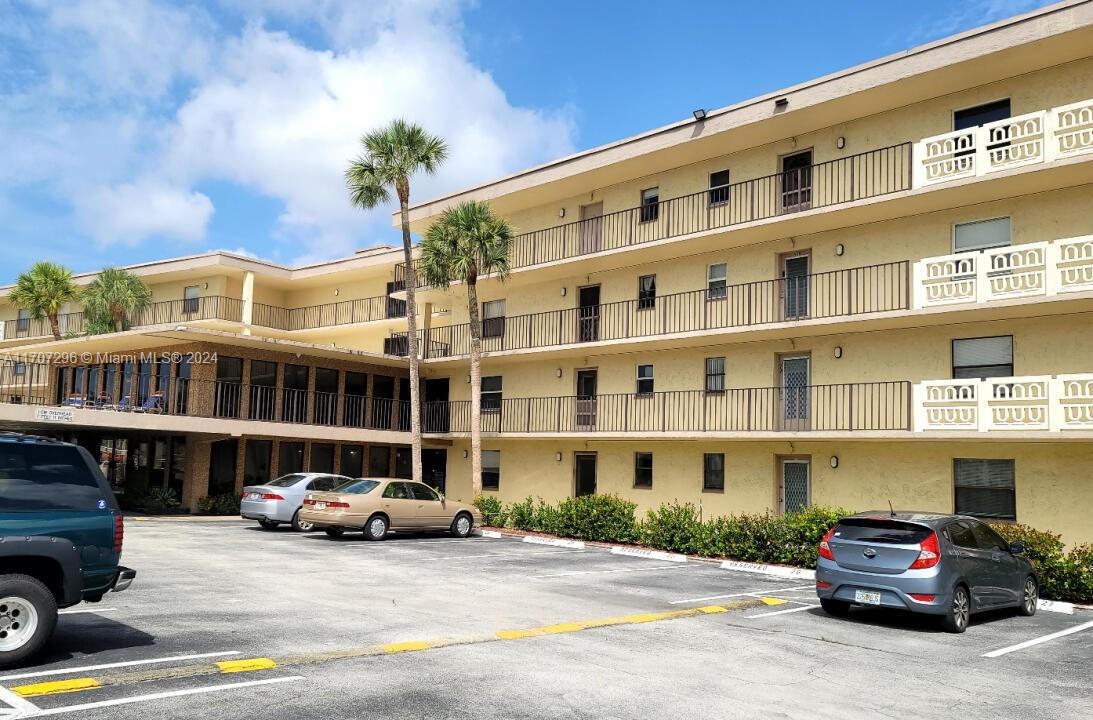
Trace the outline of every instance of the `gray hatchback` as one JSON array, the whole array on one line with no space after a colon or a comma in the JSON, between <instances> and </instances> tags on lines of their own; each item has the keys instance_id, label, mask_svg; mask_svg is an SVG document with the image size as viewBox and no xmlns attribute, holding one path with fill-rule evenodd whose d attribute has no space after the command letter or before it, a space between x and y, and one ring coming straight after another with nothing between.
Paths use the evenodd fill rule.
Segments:
<instances>
[{"instance_id":1,"label":"gray hatchback","mask_svg":"<svg viewBox=\"0 0 1093 720\"><path fill-rule=\"evenodd\" d=\"M826 534L819 545L815 587L824 611L844 617L853 605L887 607L940 616L947 630L958 633L965 631L971 613L991 609L1016 607L1021 615L1032 616L1037 610L1038 584L1033 565L1021 555L1024 551L1022 543L1008 543L987 525L972 517L918 512L869 512L844 518Z\"/></svg>"}]
</instances>

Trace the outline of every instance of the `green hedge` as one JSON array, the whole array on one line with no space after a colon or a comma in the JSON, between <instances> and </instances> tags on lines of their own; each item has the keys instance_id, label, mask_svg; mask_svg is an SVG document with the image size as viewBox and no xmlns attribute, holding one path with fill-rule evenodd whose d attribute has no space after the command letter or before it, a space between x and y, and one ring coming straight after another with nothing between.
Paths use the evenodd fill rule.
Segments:
<instances>
[{"instance_id":1,"label":"green hedge","mask_svg":"<svg viewBox=\"0 0 1093 720\"><path fill-rule=\"evenodd\" d=\"M648 547L692 555L815 568L817 543L839 518L853 513L845 509L814 506L787 515L746 514L703 519L695 504L672 502L648 511L642 520L635 519L636 504L613 495L597 495L566 499L555 505L531 498L505 506L494 496L480 496L475 502L487 525L553 534L559 536L606 542L637 543ZM1093 545L1078 546L1066 552L1059 535L1015 524L994 524L994 528L1009 541L1022 540L1026 545L1026 555L1036 566L1044 598L1085 603L1093 603Z\"/></svg>"}]
</instances>

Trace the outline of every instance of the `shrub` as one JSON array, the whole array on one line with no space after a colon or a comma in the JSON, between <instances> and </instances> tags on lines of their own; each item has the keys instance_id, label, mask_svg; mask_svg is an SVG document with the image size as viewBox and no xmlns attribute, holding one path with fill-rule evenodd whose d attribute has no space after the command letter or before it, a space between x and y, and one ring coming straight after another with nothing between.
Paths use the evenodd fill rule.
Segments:
<instances>
[{"instance_id":1,"label":"shrub","mask_svg":"<svg viewBox=\"0 0 1093 720\"><path fill-rule=\"evenodd\" d=\"M535 509L533 499L529 496L523 501L510 505L506 511L507 520L506 521L509 527L522 530L532 530L537 529L535 526Z\"/></svg>"},{"instance_id":2,"label":"shrub","mask_svg":"<svg viewBox=\"0 0 1093 720\"><path fill-rule=\"evenodd\" d=\"M1093 602L1093 544L1078 545L1061 558L1052 577L1052 587L1041 592L1054 599L1088 604Z\"/></svg>"},{"instance_id":3,"label":"shrub","mask_svg":"<svg viewBox=\"0 0 1093 720\"><path fill-rule=\"evenodd\" d=\"M500 500L494 496L480 495L474 499L474 505L482 515L484 524L495 527L504 527L506 520L506 513Z\"/></svg>"},{"instance_id":4,"label":"shrub","mask_svg":"<svg viewBox=\"0 0 1093 720\"><path fill-rule=\"evenodd\" d=\"M234 493L226 493L213 496L200 498L198 502L198 509L200 513L214 515L235 515L240 513L240 496Z\"/></svg>"},{"instance_id":5,"label":"shrub","mask_svg":"<svg viewBox=\"0 0 1093 720\"><path fill-rule=\"evenodd\" d=\"M153 513L159 513L180 507L181 503L173 490L169 488L153 488L136 500L136 504L146 512Z\"/></svg>"},{"instance_id":6,"label":"shrub","mask_svg":"<svg viewBox=\"0 0 1093 720\"><path fill-rule=\"evenodd\" d=\"M702 552L703 540L706 535L704 525L700 520L697 508L693 504L673 502L648 511L640 529L641 544L660 549L683 553L708 554L708 552Z\"/></svg>"},{"instance_id":7,"label":"shrub","mask_svg":"<svg viewBox=\"0 0 1093 720\"><path fill-rule=\"evenodd\" d=\"M562 500L555 509L542 502L537 509L537 516L543 520L540 529L564 536L594 541L615 542L632 542L638 538L638 526L635 519L636 504L613 495L589 495Z\"/></svg>"}]
</instances>

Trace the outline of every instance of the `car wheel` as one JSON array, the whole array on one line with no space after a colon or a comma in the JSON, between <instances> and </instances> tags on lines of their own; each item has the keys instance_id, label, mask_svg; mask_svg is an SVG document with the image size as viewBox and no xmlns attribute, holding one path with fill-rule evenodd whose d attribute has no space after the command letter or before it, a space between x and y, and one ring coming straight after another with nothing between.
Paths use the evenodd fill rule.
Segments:
<instances>
[{"instance_id":1,"label":"car wheel","mask_svg":"<svg viewBox=\"0 0 1093 720\"><path fill-rule=\"evenodd\" d=\"M1022 587L1022 599L1019 608L1019 614L1023 616L1033 616L1036 612L1039 598L1038 591L1038 584L1035 578L1030 575L1025 580Z\"/></svg>"},{"instance_id":2,"label":"car wheel","mask_svg":"<svg viewBox=\"0 0 1093 720\"><path fill-rule=\"evenodd\" d=\"M324 531L328 536L334 538L341 537L345 531L339 528L325 528Z\"/></svg>"},{"instance_id":3,"label":"car wheel","mask_svg":"<svg viewBox=\"0 0 1093 720\"><path fill-rule=\"evenodd\" d=\"M364 529L364 533L367 539L375 541L382 540L386 537L388 530L388 522L382 515L374 515L368 522Z\"/></svg>"},{"instance_id":4,"label":"car wheel","mask_svg":"<svg viewBox=\"0 0 1093 720\"><path fill-rule=\"evenodd\" d=\"M291 521L292 529L299 532L311 532L314 528L313 523L301 520L299 516L300 510L298 509L294 514Z\"/></svg>"},{"instance_id":5,"label":"car wheel","mask_svg":"<svg viewBox=\"0 0 1093 720\"><path fill-rule=\"evenodd\" d=\"M20 664L39 652L52 635L57 624L57 607L55 598L48 588L36 578L20 574L0 575L0 667L8 667Z\"/></svg>"},{"instance_id":6,"label":"car wheel","mask_svg":"<svg viewBox=\"0 0 1093 720\"><path fill-rule=\"evenodd\" d=\"M265 519L260 519L259 523L261 527L267 530L272 530L277 528L279 524L278 522Z\"/></svg>"},{"instance_id":7,"label":"car wheel","mask_svg":"<svg viewBox=\"0 0 1093 720\"><path fill-rule=\"evenodd\" d=\"M464 538L468 536L473 528L473 519L468 513L460 513L454 519L450 528L450 531L453 536L460 538Z\"/></svg>"},{"instance_id":8,"label":"car wheel","mask_svg":"<svg viewBox=\"0 0 1093 720\"><path fill-rule=\"evenodd\" d=\"M946 631L954 633L963 633L967 628L970 615L970 598L967 589L961 584L955 588L950 606L947 612L943 617L943 625Z\"/></svg>"},{"instance_id":9,"label":"car wheel","mask_svg":"<svg viewBox=\"0 0 1093 720\"><path fill-rule=\"evenodd\" d=\"M847 602L828 598L821 598L820 603L823 610L828 614L839 617L844 617L849 615L851 605Z\"/></svg>"}]
</instances>

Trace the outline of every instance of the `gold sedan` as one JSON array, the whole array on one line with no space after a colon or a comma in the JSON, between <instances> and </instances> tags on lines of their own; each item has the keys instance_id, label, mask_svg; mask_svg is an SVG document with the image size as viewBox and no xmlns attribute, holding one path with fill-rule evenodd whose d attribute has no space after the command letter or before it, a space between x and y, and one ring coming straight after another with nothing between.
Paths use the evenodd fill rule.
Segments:
<instances>
[{"instance_id":1,"label":"gold sedan","mask_svg":"<svg viewBox=\"0 0 1093 720\"><path fill-rule=\"evenodd\" d=\"M362 530L369 540L383 540L390 530L403 531L447 530L457 537L467 537L476 523L480 522L480 514L473 506L451 501L424 483L388 478L359 478L328 492L309 493L305 498L300 513L300 519L322 529L332 537L340 536L347 530Z\"/></svg>"}]
</instances>

